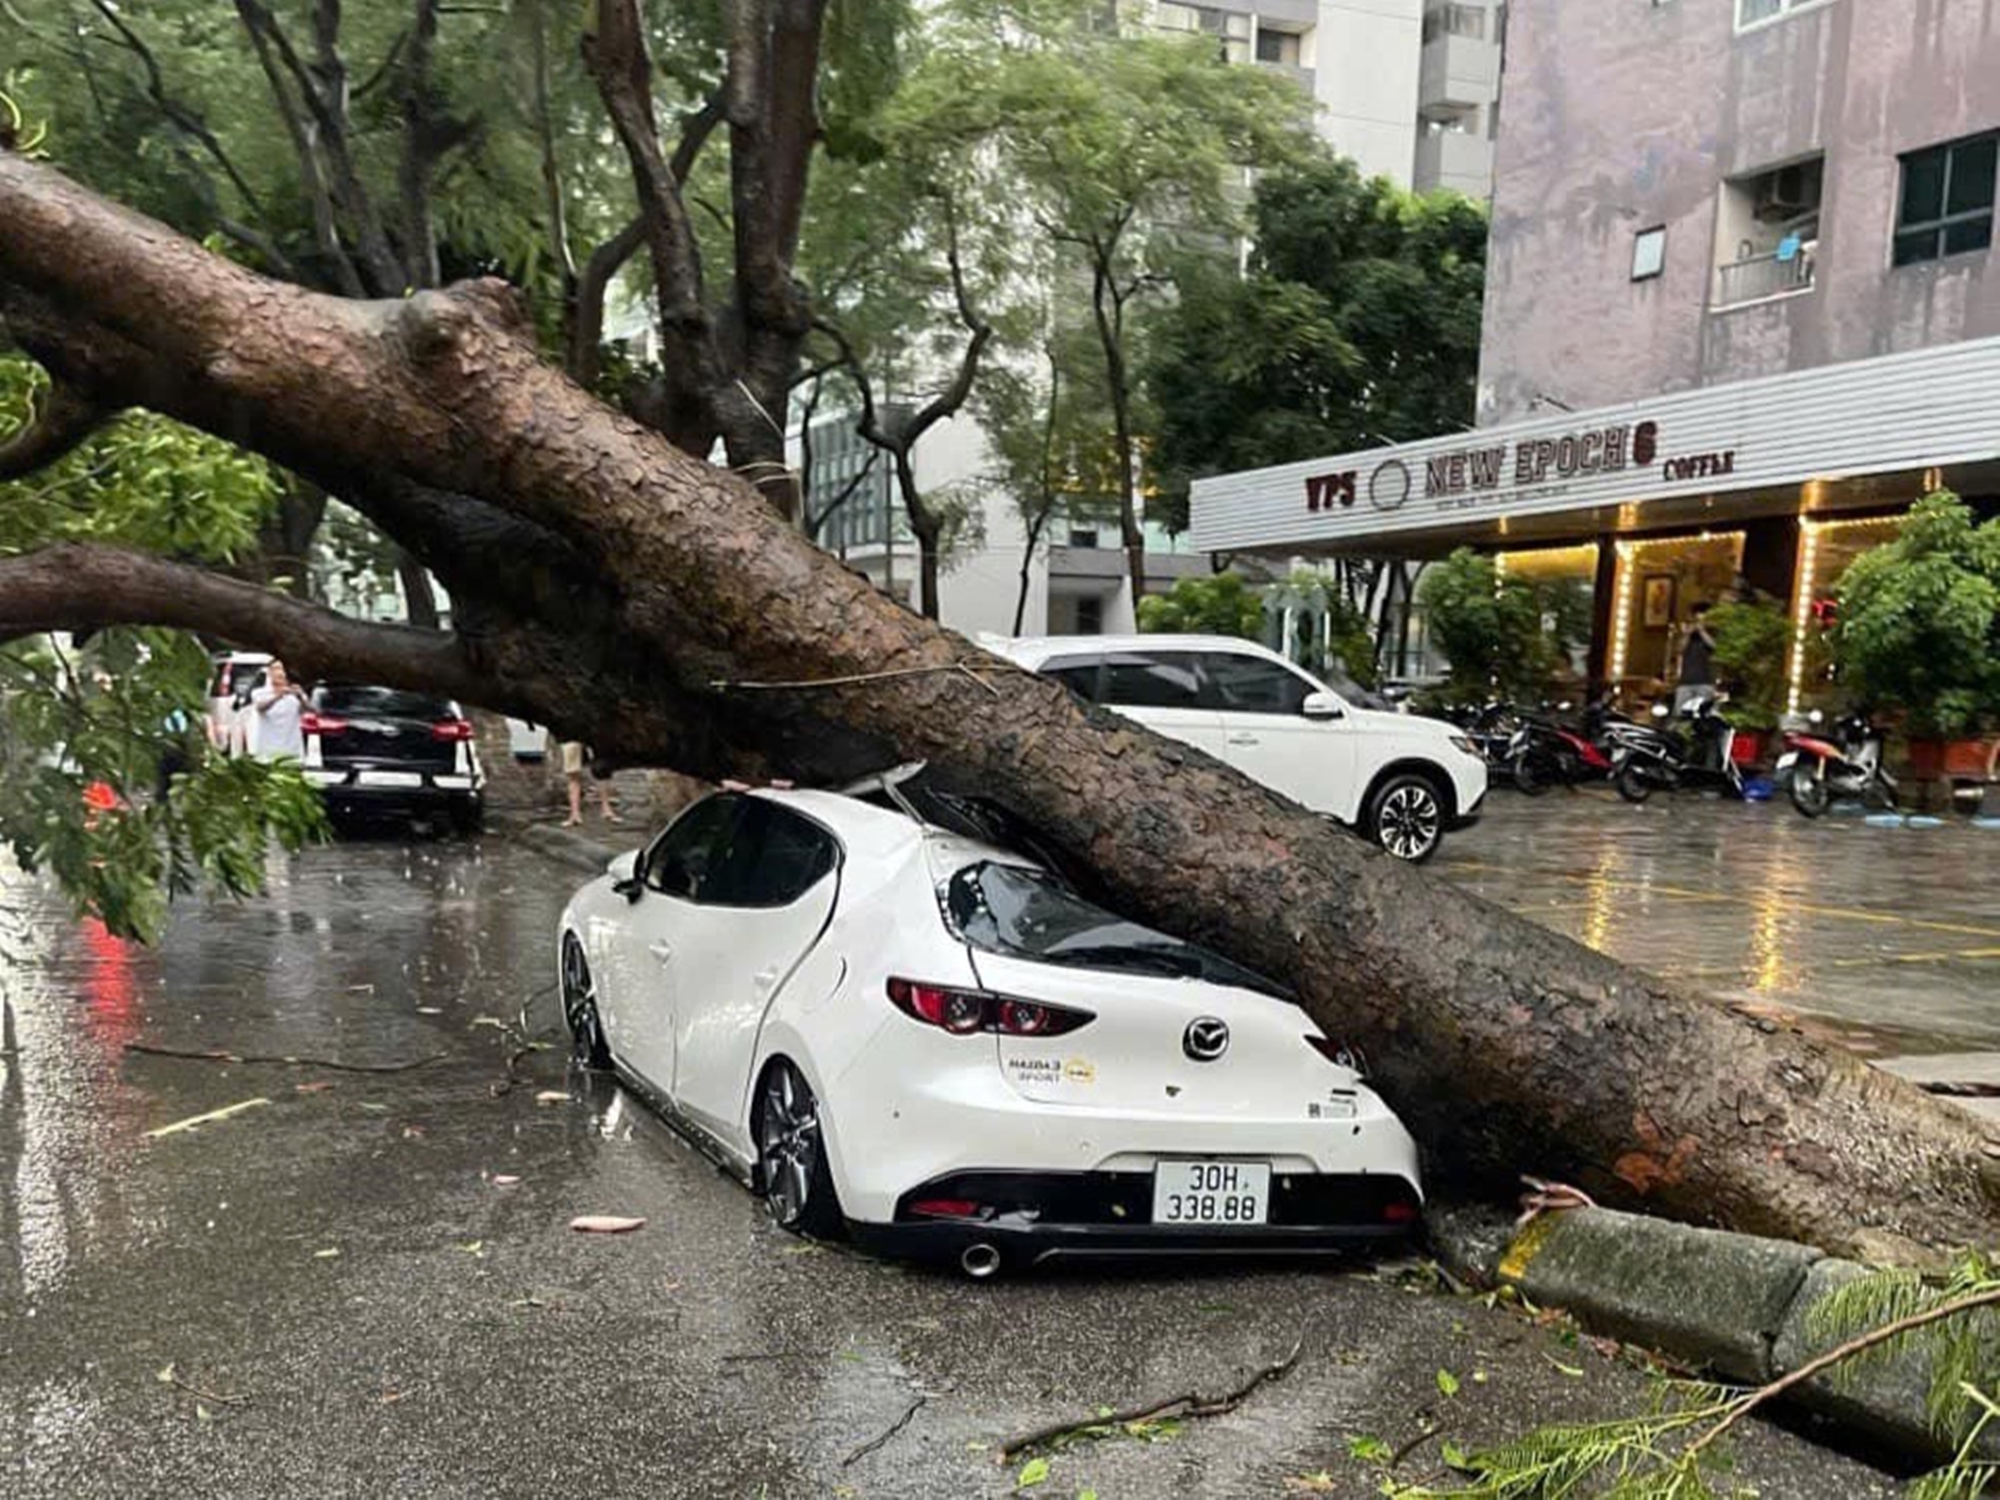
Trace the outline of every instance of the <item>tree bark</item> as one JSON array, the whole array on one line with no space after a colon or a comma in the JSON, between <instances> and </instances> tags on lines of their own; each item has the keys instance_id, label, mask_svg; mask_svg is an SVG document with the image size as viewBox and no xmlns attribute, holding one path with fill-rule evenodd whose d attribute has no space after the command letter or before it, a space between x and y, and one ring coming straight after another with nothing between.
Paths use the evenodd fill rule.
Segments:
<instances>
[{"instance_id":1,"label":"tree bark","mask_svg":"<svg viewBox=\"0 0 2000 1500\"><path fill-rule=\"evenodd\" d=\"M1121 539L1126 552L1129 583L1135 615L1145 594L1145 539L1137 517L1137 459L1129 380L1123 345L1123 306L1115 282L1110 250L1097 251L1093 267L1093 310L1106 365L1108 391L1112 405L1118 464Z\"/></svg>"},{"instance_id":2,"label":"tree bark","mask_svg":"<svg viewBox=\"0 0 2000 1500\"><path fill-rule=\"evenodd\" d=\"M590 615L552 586L541 643L501 626L462 644L472 671L457 691L590 739L615 761L660 763L702 776L783 774L824 783L910 759L1022 820L1073 873L1112 902L1290 984L1321 1024L1370 1053L1380 1088L1422 1142L1433 1178L1505 1183L1524 1170L1565 1177L1613 1201L1864 1254L1996 1241L1996 1146L1978 1123L1852 1056L1625 967L1378 852L1212 760L1079 701L903 610L811 546L749 488L599 403L539 359L513 291L488 281L366 305L267 282L19 157L0 155L0 286L44 315L8 319L34 355L102 404L128 403L142 386L152 404L313 474L387 471L439 500L552 534L591 571ZM44 553L0 565L0 616L43 627L155 606L166 623L192 625L208 606L183 588L135 599ZM418 653L384 649L364 663L373 679L429 684ZM231 617L226 630L291 650L292 616ZM382 527L401 536L411 515L392 494L347 490ZM462 615L477 615L479 568L508 562L496 547L468 557ZM23 607L22 569L58 579Z\"/></svg>"}]
</instances>

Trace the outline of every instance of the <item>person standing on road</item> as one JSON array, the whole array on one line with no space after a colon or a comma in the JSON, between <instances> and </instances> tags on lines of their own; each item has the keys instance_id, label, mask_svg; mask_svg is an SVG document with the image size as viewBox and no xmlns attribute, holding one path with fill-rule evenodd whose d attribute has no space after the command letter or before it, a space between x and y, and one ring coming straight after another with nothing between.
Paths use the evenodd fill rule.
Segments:
<instances>
[{"instance_id":1,"label":"person standing on road","mask_svg":"<svg viewBox=\"0 0 2000 1500\"><path fill-rule=\"evenodd\" d=\"M567 785L568 815L562 827L578 827L583 823L582 810L583 782L588 752L583 742L563 742L561 748L563 769ZM597 778L598 799L601 814L606 824L619 825L620 821L613 804L611 784L608 778Z\"/></svg>"},{"instance_id":2,"label":"person standing on road","mask_svg":"<svg viewBox=\"0 0 2000 1500\"><path fill-rule=\"evenodd\" d=\"M1677 715L1692 701L1714 696L1713 656L1714 640L1705 620L1710 606L1704 602L1694 607L1687 635L1683 644L1679 677L1675 691L1674 708Z\"/></svg>"},{"instance_id":3,"label":"person standing on road","mask_svg":"<svg viewBox=\"0 0 2000 1500\"><path fill-rule=\"evenodd\" d=\"M264 761L288 757L295 760L304 760L304 741L302 719L306 704L305 692L289 679L284 662L274 657L268 665L265 683L252 694L251 703L260 717L258 757Z\"/></svg>"}]
</instances>

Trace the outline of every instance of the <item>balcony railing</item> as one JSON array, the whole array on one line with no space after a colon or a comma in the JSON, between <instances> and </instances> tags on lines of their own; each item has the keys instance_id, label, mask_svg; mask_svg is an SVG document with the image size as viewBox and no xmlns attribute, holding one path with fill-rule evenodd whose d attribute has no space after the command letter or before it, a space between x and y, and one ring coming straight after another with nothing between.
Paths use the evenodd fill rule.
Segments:
<instances>
[{"instance_id":1,"label":"balcony railing","mask_svg":"<svg viewBox=\"0 0 2000 1500\"><path fill-rule=\"evenodd\" d=\"M1806 241L1792 247L1789 254L1774 250L1718 267L1715 308L1726 308L1771 297L1810 289L1814 285L1816 242Z\"/></svg>"}]
</instances>

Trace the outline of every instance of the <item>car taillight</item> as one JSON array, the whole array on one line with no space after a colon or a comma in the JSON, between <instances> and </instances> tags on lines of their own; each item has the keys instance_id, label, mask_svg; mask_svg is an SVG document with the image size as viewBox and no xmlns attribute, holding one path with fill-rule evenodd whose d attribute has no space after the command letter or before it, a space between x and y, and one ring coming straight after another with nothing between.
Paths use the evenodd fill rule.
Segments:
<instances>
[{"instance_id":1,"label":"car taillight","mask_svg":"<svg viewBox=\"0 0 2000 1500\"><path fill-rule=\"evenodd\" d=\"M887 997L904 1013L921 1022L961 1036L982 1032L1013 1036L1054 1036L1074 1031L1094 1020L1092 1013L1033 1001L894 978L887 982Z\"/></svg>"},{"instance_id":2,"label":"car taillight","mask_svg":"<svg viewBox=\"0 0 2000 1500\"><path fill-rule=\"evenodd\" d=\"M471 740L475 732L470 721L462 719L448 719L435 722L431 727L432 738L444 741L454 742Z\"/></svg>"},{"instance_id":3,"label":"car taillight","mask_svg":"<svg viewBox=\"0 0 2000 1500\"><path fill-rule=\"evenodd\" d=\"M1365 1055L1357 1048L1344 1045L1323 1036L1309 1035L1303 1040L1328 1061L1336 1066L1351 1070L1359 1077L1367 1078L1368 1072Z\"/></svg>"},{"instance_id":4,"label":"car taillight","mask_svg":"<svg viewBox=\"0 0 2000 1500\"><path fill-rule=\"evenodd\" d=\"M318 735L345 732L350 726L348 720L307 710L301 717L300 725L302 733L308 735Z\"/></svg>"},{"instance_id":5,"label":"car taillight","mask_svg":"<svg viewBox=\"0 0 2000 1500\"><path fill-rule=\"evenodd\" d=\"M983 1205L970 1199L934 1198L917 1200L909 1204L908 1211L912 1216L967 1219L983 1216Z\"/></svg>"}]
</instances>

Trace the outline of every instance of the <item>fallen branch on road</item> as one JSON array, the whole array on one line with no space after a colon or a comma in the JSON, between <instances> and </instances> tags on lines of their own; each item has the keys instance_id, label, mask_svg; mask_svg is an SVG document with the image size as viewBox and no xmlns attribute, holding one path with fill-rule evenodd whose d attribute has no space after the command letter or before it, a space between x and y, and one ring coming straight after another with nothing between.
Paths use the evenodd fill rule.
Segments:
<instances>
[{"instance_id":1,"label":"fallen branch on road","mask_svg":"<svg viewBox=\"0 0 2000 1500\"><path fill-rule=\"evenodd\" d=\"M1204 1418L1224 1415L1233 1411L1265 1384L1284 1376L1297 1364L1306 1342L1304 1333L1285 1357L1256 1371L1245 1383L1222 1397L1208 1398L1194 1391L1122 1411L1051 1424L1008 1440L998 1451L996 1461L1003 1466L1030 1449L1054 1443L1064 1438L1099 1427L1112 1427L1167 1418Z\"/></svg>"},{"instance_id":2,"label":"fallen branch on road","mask_svg":"<svg viewBox=\"0 0 2000 1500\"><path fill-rule=\"evenodd\" d=\"M914 1417L927 1403L927 1397L918 1396L907 1408L897 1420L881 1434L858 1447L841 1461L844 1468L850 1466L862 1458L878 1450L905 1428Z\"/></svg>"},{"instance_id":3,"label":"fallen branch on road","mask_svg":"<svg viewBox=\"0 0 2000 1500\"><path fill-rule=\"evenodd\" d=\"M271 1055L239 1054L217 1049L184 1049L128 1041L124 1046L125 1051L152 1056L226 1063L315 1067L350 1073L393 1074L415 1070L447 1059L451 1054L438 1053L411 1060L392 1063L358 1063L295 1055Z\"/></svg>"}]
</instances>

